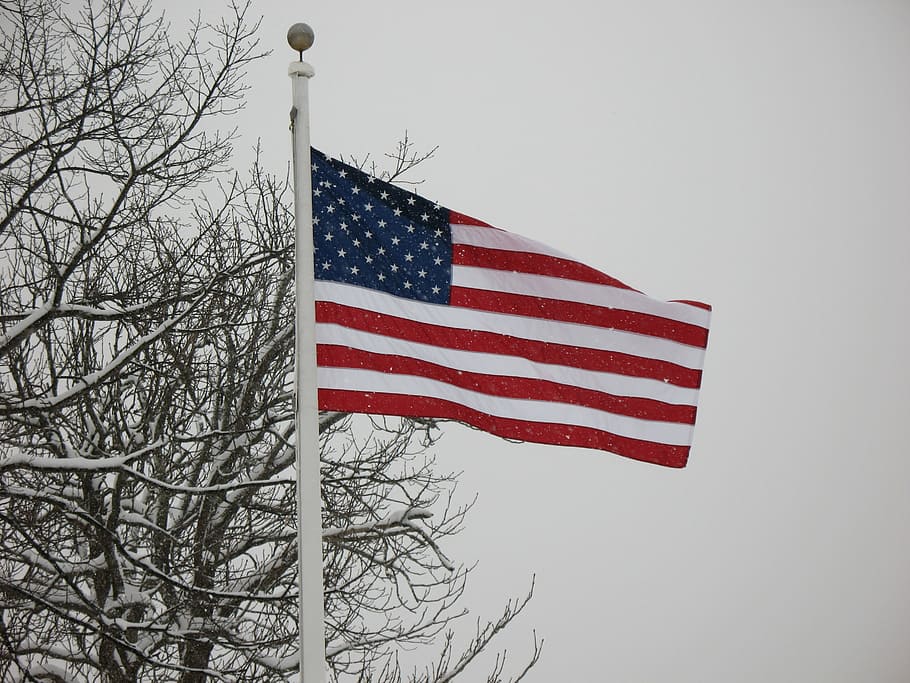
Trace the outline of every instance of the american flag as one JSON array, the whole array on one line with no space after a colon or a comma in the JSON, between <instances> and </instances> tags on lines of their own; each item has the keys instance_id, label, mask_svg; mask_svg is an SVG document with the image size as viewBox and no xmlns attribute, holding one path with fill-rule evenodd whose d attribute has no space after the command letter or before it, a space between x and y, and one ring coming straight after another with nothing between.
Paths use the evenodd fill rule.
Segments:
<instances>
[{"instance_id":1,"label":"american flag","mask_svg":"<svg viewBox=\"0 0 910 683\"><path fill-rule=\"evenodd\" d=\"M523 441L593 448L660 465L684 467L691 448L711 307L692 301L661 302L549 247L453 211L312 150L315 289L319 408L325 410L453 419L503 437Z\"/></svg>"}]
</instances>

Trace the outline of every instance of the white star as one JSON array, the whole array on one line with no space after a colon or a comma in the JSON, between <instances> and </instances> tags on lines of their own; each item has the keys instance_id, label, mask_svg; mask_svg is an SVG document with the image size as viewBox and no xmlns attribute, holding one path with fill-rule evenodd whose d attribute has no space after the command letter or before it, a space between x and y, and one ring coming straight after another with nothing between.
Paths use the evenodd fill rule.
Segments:
<instances>
[{"instance_id":1,"label":"white star","mask_svg":"<svg viewBox=\"0 0 910 683\"><path fill-rule=\"evenodd\" d=\"M382 191L380 194L380 198L383 200L385 200L387 199L389 195L387 191Z\"/></svg>"},{"instance_id":2,"label":"white star","mask_svg":"<svg viewBox=\"0 0 910 683\"><path fill-rule=\"evenodd\" d=\"M413 206L416 202L416 199L413 197L408 197L407 201L409 205Z\"/></svg>"},{"instance_id":3,"label":"white star","mask_svg":"<svg viewBox=\"0 0 910 683\"><path fill-rule=\"evenodd\" d=\"M340 249L337 253L340 258L344 258L346 256L346 252L344 249Z\"/></svg>"},{"instance_id":4,"label":"white star","mask_svg":"<svg viewBox=\"0 0 910 683\"><path fill-rule=\"evenodd\" d=\"M337 202L339 205L343 205L345 204L345 200L343 198L339 198L338 197Z\"/></svg>"},{"instance_id":5,"label":"white star","mask_svg":"<svg viewBox=\"0 0 910 683\"><path fill-rule=\"evenodd\" d=\"M355 186L355 187L352 188L352 194L356 195L359 194L360 190L360 188Z\"/></svg>"},{"instance_id":6,"label":"white star","mask_svg":"<svg viewBox=\"0 0 910 683\"><path fill-rule=\"evenodd\" d=\"M393 211L393 213L396 217L400 216L402 212L399 208L395 208Z\"/></svg>"},{"instance_id":7,"label":"white star","mask_svg":"<svg viewBox=\"0 0 910 683\"><path fill-rule=\"evenodd\" d=\"M443 234L442 230L440 229L436 229L434 233L434 236L437 238L441 238Z\"/></svg>"},{"instance_id":8,"label":"white star","mask_svg":"<svg viewBox=\"0 0 910 683\"><path fill-rule=\"evenodd\" d=\"M329 232L325 234L325 241L329 242L332 241L333 237L333 233Z\"/></svg>"},{"instance_id":9,"label":"white star","mask_svg":"<svg viewBox=\"0 0 910 683\"><path fill-rule=\"evenodd\" d=\"M385 280L386 279L384 274L380 273L377 276L377 278L380 282Z\"/></svg>"},{"instance_id":10,"label":"white star","mask_svg":"<svg viewBox=\"0 0 910 683\"><path fill-rule=\"evenodd\" d=\"M423 278L426 277L427 271L422 269L418 272L419 277Z\"/></svg>"},{"instance_id":11,"label":"white star","mask_svg":"<svg viewBox=\"0 0 910 683\"><path fill-rule=\"evenodd\" d=\"M425 222L429 219L429 215L427 213L423 213L421 216L421 219Z\"/></svg>"},{"instance_id":12,"label":"white star","mask_svg":"<svg viewBox=\"0 0 910 683\"><path fill-rule=\"evenodd\" d=\"M350 268L350 270L353 275L357 275L359 272L359 268L356 266L354 266Z\"/></svg>"},{"instance_id":13,"label":"white star","mask_svg":"<svg viewBox=\"0 0 910 683\"><path fill-rule=\"evenodd\" d=\"M360 240L355 238L353 241L353 245L356 247L360 247Z\"/></svg>"},{"instance_id":14,"label":"white star","mask_svg":"<svg viewBox=\"0 0 910 683\"><path fill-rule=\"evenodd\" d=\"M438 286L434 286L432 289L433 294L438 294L440 293L440 289Z\"/></svg>"},{"instance_id":15,"label":"white star","mask_svg":"<svg viewBox=\"0 0 910 683\"><path fill-rule=\"evenodd\" d=\"M339 176L342 178L346 178L347 172L343 169L342 168L339 172Z\"/></svg>"},{"instance_id":16,"label":"white star","mask_svg":"<svg viewBox=\"0 0 910 683\"><path fill-rule=\"evenodd\" d=\"M365 237L368 239L372 238L373 234L372 231L368 230L365 233Z\"/></svg>"},{"instance_id":17,"label":"white star","mask_svg":"<svg viewBox=\"0 0 910 683\"><path fill-rule=\"evenodd\" d=\"M380 220L377 225L381 228L384 228L387 224L384 220Z\"/></svg>"},{"instance_id":18,"label":"white star","mask_svg":"<svg viewBox=\"0 0 910 683\"><path fill-rule=\"evenodd\" d=\"M425 241L424 241L420 243L420 247L423 251L424 250L428 249L429 244Z\"/></svg>"},{"instance_id":19,"label":"white star","mask_svg":"<svg viewBox=\"0 0 910 683\"><path fill-rule=\"evenodd\" d=\"M436 257L434 260L434 264L438 266L442 264L442 260L440 257Z\"/></svg>"},{"instance_id":20,"label":"white star","mask_svg":"<svg viewBox=\"0 0 910 683\"><path fill-rule=\"evenodd\" d=\"M369 212L372 211L373 207L374 206L370 203L368 203L364 205L364 209Z\"/></svg>"},{"instance_id":21,"label":"white star","mask_svg":"<svg viewBox=\"0 0 910 683\"><path fill-rule=\"evenodd\" d=\"M313 190L314 197L315 196L321 196L321 189L318 187Z\"/></svg>"},{"instance_id":22,"label":"white star","mask_svg":"<svg viewBox=\"0 0 910 683\"><path fill-rule=\"evenodd\" d=\"M407 253L406 255L405 253L405 259L407 262L411 262L413 259L414 258L412 254L411 253Z\"/></svg>"},{"instance_id":23,"label":"white star","mask_svg":"<svg viewBox=\"0 0 910 683\"><path fill-rule=\"evenodd\" d=\"M327 270L330 269L331 265L331 263L327 261L324 261L322 264L322 268L323 270Z\"/></svg>"},{"instance_id":24,"label":"white star","mask_svg":"<svg viewBox=\"0 0 910 683\"><path fill-rule=\"evenodd\" d=\"M414 225L410 224L407 227L407 232L411 234L413 234L415 231Z\"/></svg>"},{"instance_id":25,"label":"white star","mask_svg":"<svg viewBox=\"0 0 910 683\"><path fill-rule=\"evenodd\" d=\"M399 244L400 240L401 239L396 236L393 236L391 241L393 246L394 245L396 246Z\"/></svg>"},{"instance_id":26,"label":"white star","mask_svg":"<svg viewBox=\"0 0 910 683\"><path fill-rule=\"evenodd\" d=\"M405 281L404 284L404 288L407 289L411 289L412 285L409 281Z\"/></svg>"},{"instance_id":27,"label":"white star","mask_svg":"<svg viewBox=\"0 0 910 683\"><path fill-rule=\"evenodd\" d=\"M373 257L368 255L365 257L365 261L367 264L371 264L373 261Z\"/></svg>"},{"instance_id":28,"label":"white star","mask_svg":"<svg viewBox=\"0 0 910 683\"><path fill-rule=\"evenodd\" d=\"M390 268L393 273L397 272L399 268L398 268L397 264L392 264Z\"/></svg>"},{"instance_id":29,"label":"white star","mask_svg":"<svg viewBox=\"0 0 910 683\"><path fill-rule=\"evenodd\" d=\"M354 221L357 222L359 221L361 217L360 214L355 213L351 216Z\"/></svg>"},{"instance_id":30,"label":"white star","mask_svg":"<svg viewBox=\"0 0 910 683\"><path fill-rule=\"evenodd\" d=\"M385 250L384 247L380 247L377 251L377 254L381 256L385 254Z\"/></svg>"},{"instance_id":31,"label":"white star","mask_svg":"<svg viewBox=\"0 0 910 683\"><path fill-rule=\"evenodd\" d=\"M335 207L331 205L329 205L326 209L327 213L334 213L335 209Z\"/></svg>"}]
</instances>

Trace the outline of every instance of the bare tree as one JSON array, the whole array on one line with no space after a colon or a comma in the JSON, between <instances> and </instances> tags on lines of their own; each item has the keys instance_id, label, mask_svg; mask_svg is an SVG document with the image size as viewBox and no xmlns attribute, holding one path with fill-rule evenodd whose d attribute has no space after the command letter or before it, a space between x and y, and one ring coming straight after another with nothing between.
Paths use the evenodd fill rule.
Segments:
<instances>
[{"instance_id":1,"label":"bare tree","mask_svg":"<svg viewBox=\"0 0 910 683\"><path fill-rule=\"evenodd\" d=\"M120 681L285 680L297 670L296 518L294 488L292 219L287 184L255 167L245 179L226 171L234 136L222 128L243 101L245 68L260 55L247 6L230 6L227 17L213 25L196 24L176 43L148 4L97 0L73 9L45 0L14 0L1 4L0 87L0 418L0 676L3 680ZM476 635L456 654L450 623L458 616L466 570L447 558L440 543L460 529L468 507L454 502L455 474L439 472L427 452L440 434L434 421L374 420L327 412L320 417L323 482L327 660L336 680L402 681L396 654L401 647L439 642L440 656L412 681L452 681L527 603L509 603L501 619L477 626ZM393 161L393 174L402 174L420 160L405 142ZM502 668L498 660L488 680L500 680ZM530 665L540 654L536 638Z\"/></svg>"}]
</instances>

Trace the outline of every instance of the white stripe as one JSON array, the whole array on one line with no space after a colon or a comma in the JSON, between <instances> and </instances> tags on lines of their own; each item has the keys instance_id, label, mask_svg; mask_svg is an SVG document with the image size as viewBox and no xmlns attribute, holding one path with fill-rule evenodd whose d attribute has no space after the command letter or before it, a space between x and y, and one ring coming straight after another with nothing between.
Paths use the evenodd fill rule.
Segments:
<instances>
[{"instance_id":1,"label":"white stripe","mask_svg":"<svg viewBox=\"0 0 910 683\"><path fill-rule=\"evenodd\" d=\"M391 375L377 371L349 368L320 367L317 372L319 388L365 392L381 392L434 398L450 401L489 415L531 422L572 425L597 429L621 436L669 445L691 446L692 426L676 423L651 421L608 413L587 407L553 402L499 397L457 387L435 380L407 375Z\"/></svg>"},{"instance_id":2,"label":"white stripe","mask_svg":"<svg viewBox=\"0 0 910 683\"><path fill-rule=\"evenodd\" d=\"M651 399L677 405L697 405L698 390L674 385L656 379L633 377L566 366L534 362L524 358L466 351L415 342L349 328L333 323L316 323L316 343L339 345L372 353L402 356L437 364L457 371L492 375L544 380L566 385L594 390L618 396Z\"/></svg>"},{"instance_id":3,"label":"white stripe","mask_svg":"<svg viewBox=\"0 0 910 683\"><path fill-rule=\"evenodd\" d=\"M452 285L487 290L575 302L654 315L663 318L696 325L707 329L710 321L710 312L687 304L658 301L636 291L613 287L606 285L556 277L470 266L452 265Z\"/></svg>"},{"instance_id":4,"label":"white stripe","mask_svg":"<svg viewBox=\"0 0 910 683\"><path fill-rule=\"evenodd\" d=\"M472 225L450 224L453 243L510 251L544 255L565 259L591 268L572 256L534 240L499 229ZM678 312L674 314L656 313L658 315L702 326L707 329L710 321L710 312L696 306L679 302L662 302L634 290L626 290L628 296L634 296L664 306L670 306ZM644 312L652 311L640 309L629 303L629 310ZM580 301L601 305L596 300L592 301L581 299ZM559 295L548 295L552 298L566 298ZM563 284L566 279L554 278ZM619 288L609 288L618 291L624 291ZM507 289L497 291L516 291ZM598 286L608 288L604 285Z\"/></svg>"},{"instance_id":5,"label":"white stripe","mask_svg":"<svg viewBox=\"0 0 910 683\"><path fill-rule=\"evenodd\" d=\"M574 258L560 251L531 239L500 229L472 225L450 224L453 244L463 244L473 246L490 248L508 251L522 252L546 255L577 262Z\"/></svg>"},{"instance_id":6,"label":"white stripe","mask_svg":"<svg viewBox=\"0 0 910 683\"><path fill-rule=\"evenodd\" d=\"M330 281L318 280L314 283L316 300L337 303L419 322L457 329L484 331L532 340L597 350L617 352L674 363L690 369L702 369L705 350L673 341L619 330L613 330L578 324L461 308L453 306L426 303L403 298L363 287Z\"/></svg>"}]
</instances>

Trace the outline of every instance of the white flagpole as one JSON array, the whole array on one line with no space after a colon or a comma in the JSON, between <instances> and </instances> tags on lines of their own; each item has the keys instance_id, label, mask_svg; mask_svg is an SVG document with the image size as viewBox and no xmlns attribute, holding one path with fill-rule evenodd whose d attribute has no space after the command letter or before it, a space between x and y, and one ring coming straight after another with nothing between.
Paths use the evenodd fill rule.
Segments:
<instances>
[{"instance_id":1,"label":"white flagpole","mask_svg":"<svg viewBox=\"0 0 910 683\"><path fill-rule=\"evenodd\" d=\"M311 168L308 99L308 81L315 73L313 67L303 61L303 52L312 45L314 38L313 30L305 24L297 23L288 30L288 44L299 53L300 60L290 64L288 73L292 80L293 106L291 112L295 211L296 371L296 439L298 527L300 678L301 683L325 683L324 605L320 473L316 363Z\"/></svg>"}]
</instances>

